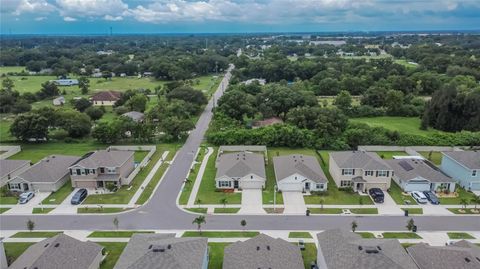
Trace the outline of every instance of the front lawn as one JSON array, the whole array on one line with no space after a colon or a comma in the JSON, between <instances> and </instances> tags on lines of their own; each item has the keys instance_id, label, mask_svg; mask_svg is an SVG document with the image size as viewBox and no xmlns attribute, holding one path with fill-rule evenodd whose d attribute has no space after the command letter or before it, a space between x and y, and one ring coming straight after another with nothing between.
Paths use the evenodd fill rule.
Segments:
<instances>
[{"instance_id":1,"label":"front lawn","mask_svg":"<svg viewBox=\"0 0 480 269\"><path fill-rule=\"evenodd\" d=\"M0 205L14 205L18 203L18 199L17 197L12 195L10 196L8 191L6 190L6 186L5 186L0 189Z\"/></svg>"},{"instance_id":2,"label":"front lawn","mask_svg":"<svg viewBox=\"0 0 480 269\"><path fill-rule=\"evenodd\" d=\"M73 188L71 184L71 180L68 180L62 187L55 192L53 192L41 202L44 204L60 204L70 195L73 190Z\"/></svg>"},{"instance_id":3,"label":"front lawn","mask_svg":"<svg viewBox=\"0 0 480 269\"><path fill-rule=\"evenodd\" d=\"M369 239L374 238L376 238L374 234L370 232L355 232L363 238Z\"/></svg>"},{"instance_id":4,"label":"front lawn","mask_svg":"<svg viewBox=\"0 0 480 269\"><path fill-rule=\"evenodd\" d=\"M476 239L471 234L463 232L448 232L447 234L450 240L451 239Z\"/></svg>"},{"instance_id":5,"label":"front lawn","mask_svg":"<svg viewBox=\"0 0 480 269\"><path fill-rule=\"evenodd\" d=\"M427 152L423 151L425 152L417 152L427 159L436 165L440 165L441 164L442 154L441 152Z\"/></svg>"},{"instance_id":6,"label":"front lawn","mask_svg":"<svg viewBox=\"0 0 480 269\"><path fill-rule=\"evenodd\" d=\"M53 232L47 231L39 232L41 231L33 231L31 232L18 232L10 237L13 238L49 238L57 235L61 233L63 233L58 231Z\"/></svg>"},{"instance_id":7,"label":"front lawn","mask_svg":"<svg viewBox=\"0 0 480 269\"><path fill-rule=\"evenodd\" d=\"M209 261L208 268L211 269L222 269L223 263L224 252L224 248L230 244L231 243L208 243L209 251Z\"/></svg>"},{"instance_id":8,"label":"front lawn","mask_svg":"<svg viewBox=\"0 0 480 269\"><path fill-rule=\"evenodd\" d=\"M150 151L138 151L138 150L134 152L134 162L139 163L144 159L149 152Z\"/></svg>"},{"instance_id":9,"label":"front lawn","mask_svg":"<svg viewBox=\"0 0 480 269\"><path fill-rule=\"evenodd\" d=\"M402 151L379 151L375 153L383 159L393 159L393 156L407 156L408 154L406 152Z\"/></svg>"},{"instance_id":10,"label":"front lawn","mask_svg":"<svg viewBox=\"0 0 480 269\"><path fill-rule=\"evenodd\" d=\"M99 207L85 207L81 208L77 208L77 213L81 214L85 214L108 213L117 213L125 211L130 209L132 208L117 208Z\"/></svg>"},{"instance_id":11,"label":"front lawn","mask_svg":"<svg viewBox=\"0 0 480 269\"><path fill-rule=\"evenodd\" d=\"M412 205L416 205L417 204L415 200L412 196L408 195L404 195L402 190L398 184L394 181L392 179L390 189L389 188L388 192L397 205L403 205L408 204Z\"/></svg>"},{"instance_id":12,"label":"front lawn","mask_svg":"<svg viewBox=\"0 0 480 269\"><path fill-rule=\"evenodd\" d=\"M198 237L219 238L248 238L257 236L260 232L246 231L204 231L200 233L199 231L185 231L182 236L183 237Z\"/></svg>"},{"instance_id":13,"label":"front lawn","mask_svg":"<svg viewBox=\"0 0 480 269\"><path fill-rule=\"evenodd\" d=\"M103 262L101 263L100 268L101 269L113 269L120 256L127 244L128 243L120 242L99 242L98 244L104 247L106 251L107 255Z\"/></svg>"},{"instance_id":14,"label":"front lawn","mask_svg":"<svg viewBox=\"0 0 480 269\"><path fill-rule=\"evenodd\" d=\"M10 265L21 255L25 252L27 248L34 244L35 243L29 242L23 242L19 243L15 242L7 242L3 243L5 251L5 256L6 254L8 264Z\"/></svg>"},{"instance_id":15,"label":"front lawn","mask_svg":"<svg viewBox=\"0 0 480 269\"><path fill-rule=\"evenodd\" d=\"M214 213L223 213L232 214L239 213L237 212L241 209L239 208L214 208Z\"/></svg>"},{"instance_id":16,"label":"front lawn","mask_svg":"<svg viewBox=\"0 0 480 269\"><path fill-rule=\"evenodd\" d=\"M383 234L382 232L383 238L388 239L423 239L418 234L411 232L384 232Z\"/></svg>"},{"instance_id":17,"label":"front lawn","mask_svg":"<svg viewBox=\"0 0 480 269\"><path fill-rule=\"evenodd\" d=\"M195 213L206 214L208 209L209 208L184 208L185 210L190 211Z\"/></svg>"},{"instance_id":18,"label":"front lawn","mask_svg":"<svg viewBox=\"0 0 480 269\"><path fill-rule=\"evenodd\" d=\"M93 238L129 238L134 235L132 234L141 233L155 233L152 231L95 231L90 234L86 237Z\"/></svg>"},{"instance_id":19,"label":"front lawn","mask_svg":"<svg viewBox=\"0 0 480 269\"><path fill-rule=\"evenodd\" d=\"M56 208L33 208L32 213L35 214L47 214Z\"/></svg>"},{"instance_id":20,"label":"front lawn","mask_svg":"<svg viewBox=\"0 0 480 269\"><path fill-rule=\"evenodd\" d=\"M351 208L353 209L349 209L351 213L356 214L378 214L378 209L376 208Z\"/></svg>"},{"instance_id":21,"label":"front lawn","mask_svg":"<svg viewBox=\"0 0 480 269\"><path fill-rule=\"evenodd\" d=\"M304 263L305 269L310 269L311 267L312 262L315 262L317 258L317 249L315 244L313 243L306 243L305 246L305 250L302 250L301 252Z\"/></svg>"},{"instance_id":22,"label":"front lawn","mask_svg":"<svg viewBox=\"0 0 480 269\"><path fill-rule=\"evenodd\" d=\"M461 208L446 208L450 211L455 214L480 214L480 210L476 210L472 208L463 209Z\"/></svg>"},{"instance_id":23,"label":"front lawn","mask_svg":"<svg viewBox=\"0 0 480 269\"><path fill-rule=\"evenodd\" d=\"M290 232L289 234L289 238L312 238L310 233L308 232Z\"/></svg>"},{"instance_id":24,"label":"front lawn","mask_svg":"<svg viewBox=\"0 0 480 269\"><path fill-rule=\"evenodd\" d=\"M440 203L442 204L451 205L455 204L456 205L460 205L462 200L463 199L464 199L470 204L472 199L475 198L475 194L471 192L469 192L462 188L458 186L457 186L456 190L457 194L457 197L448 198L440 197L439 198Z\"/></svg>"},{"instance_id":25,"label":"front lawn","mask_svg":"<svg viewBox=\"0 0 480 269\"><path fill-rule=\"evenodd\" d=\"M179 202L180 205L186 205L188 202L193 186L194 186L199 169L204 158L207 150L205 147L200 147L200 148L195 160L197 162L193 167L188 176L188 180L184 185L181 191Z\"/></svg>"},{"instance_id":26,"label":"front lawn","mask_svg":"<svg viewBox=\"0 0 480 269\"><path fill-rule=\"evenodd\" d=\"M414 214L419 215L423 214L423 208L402 208L403 211L408 210L409 214Z\"/></svg>"},{"instance_id":27,"label":"front lawn","mask_svg":"<svg viewBox=\"0 0 480 269\"><path fill-rule=\"evenodd\" d=\"M343 212L341 208L307 208L309 209L311 214L342 214Z\"/></svg>"},{"instance_id":28,"label":"front lawn","mask_svg":"<svg viewBox=\"0 0 480 269\"><path fill-rule=\"evenodd\" d=\"M0 214L2 214L10 209L11 208L2 208L4 207L0 208Z\"/></svg>"}]
</instances>

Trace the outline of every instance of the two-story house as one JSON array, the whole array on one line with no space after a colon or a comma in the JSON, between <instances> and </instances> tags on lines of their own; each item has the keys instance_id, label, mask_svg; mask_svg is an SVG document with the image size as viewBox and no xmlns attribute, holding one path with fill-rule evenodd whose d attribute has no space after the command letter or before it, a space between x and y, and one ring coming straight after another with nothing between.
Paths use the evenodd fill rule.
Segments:
<instances>
[{"instance_id":1,"label":"two-story house","mask_svg":"<svg viewBox=\"0 0 480 269\"><path fill-rule=\"evenodd\" d=\"M339 188L346 188L350 187L355 191L360 191L365 192L371 188L379 188L383 190L390 189L391 179L393 175L393 171L384 160L380 158L375 152L355 151L345 151L343 152L333 152L329 153L329 171L332 177Z\"/></svg>"},{"instance_id":2,"label":"two-story house","mask_svg":"<svg viewBox=\"0 0 480 269\"><path fill-rule=\"evenodd\" d=\"M460 185L464 188L468 190L476 191L480 191L480 151L452 151L450 152L442 152L441 170L454 179Z\"/></svg>"},{"instance_id":3,"label":"two-story house","mask_svg":"<svg viewBox=\"0 0 480 269\"><path fill-rule=\"evenodd\" d=\"M134 151L112 150L100 150L88 154L84 156L77 162L69 167L73 187L82 188L88 188L92 189L105 187L107 183L113 183L118 187L121 185L128 185L127 178L134 169Z\"/></svg>"}]
</instances>

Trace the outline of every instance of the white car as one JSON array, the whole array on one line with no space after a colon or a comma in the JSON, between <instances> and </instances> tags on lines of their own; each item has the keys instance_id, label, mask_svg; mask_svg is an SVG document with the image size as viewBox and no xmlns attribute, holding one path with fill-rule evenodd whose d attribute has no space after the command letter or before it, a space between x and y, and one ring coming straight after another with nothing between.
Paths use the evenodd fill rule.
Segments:
<instances>
[{"instance_id":1,"label":"white car","mask_svg":"<svg viewBox=\"0 0 480 269\"><path fill-rule=\"evenodd\" d=\"M22 193L19 197L19 202L20 204L24 204L31 200L35 195L33 192L24 192L26 193Z\"/></svg>"},{"instance_id":2,"label":"white car","mask_svg":"<svg viewBox=\"0 0 480 269\"><path fill-rule=\"evenodd\" d=\"M411 194L414 199L420 204L427 204L428 202L428 200L426 196L421 192L417 191L413 191Z\"/></svg>"}]
</instances>

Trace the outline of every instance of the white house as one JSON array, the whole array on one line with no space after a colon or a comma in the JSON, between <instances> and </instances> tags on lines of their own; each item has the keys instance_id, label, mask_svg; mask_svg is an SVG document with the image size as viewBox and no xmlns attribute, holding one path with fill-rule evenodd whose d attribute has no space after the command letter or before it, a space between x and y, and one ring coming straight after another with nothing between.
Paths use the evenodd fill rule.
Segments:
<instances>
[{"instance_id":1,"label":"white house","mask_svg":"<svg viewBox=\"0 0 480 269\"><path fill-rule=\"evenodd\" d=\"M283 192L288 191L323 191L327 190L328 181L317 160L314 156L302 155L293 154L295 155L290 155L275 157L273 159L274 168L278 189Z\"/></svg>"},{"instance_id":2,"label":"white house","mask_svg":"<svg viewBox=\"0 0 480 269\"><path fill-rule=\"evenodd\" d=\"M53 80L53 82L60 86L69 86L78 85L79 83L77 79L60 79L56 80Z\"/></svg>"},{"instance_id":3,"label":"white house","mask_svg":"<svg viewBox=\"0 0 480 269\"><path fill-rule=\"evenodd\" d=\"M56 106L60 106L65 104L65 98L62 96L58 97L53 100L53 105Z\"/></svg>"},{"instance_id":4,"label":"white house","mask_svg":"<svg viewBox=\"0 0 480 269\"><path fill-rule=\"evenodd\" d=\"M215 179L217 189L263 189L265 186L266 177L265 168L264 156L260 154L248 152L236 152L234 153L220 154L216 163L217 171Z\"/></svg>"}]
</instances>

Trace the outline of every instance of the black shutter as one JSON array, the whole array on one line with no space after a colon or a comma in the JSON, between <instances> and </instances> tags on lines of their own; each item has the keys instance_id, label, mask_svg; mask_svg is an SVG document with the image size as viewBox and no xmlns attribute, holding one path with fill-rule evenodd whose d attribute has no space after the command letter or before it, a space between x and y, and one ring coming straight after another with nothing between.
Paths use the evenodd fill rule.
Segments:
<instances>
[{"instance_id":1,"label":"black shutter","mask_svg":"<svg viewBox=\"0 0 480 269\"><path fill-rule=\"evenodd\" d=\"M378 171L376 171L376 177L378 177Z\"/></svg>"}]
</instances>

